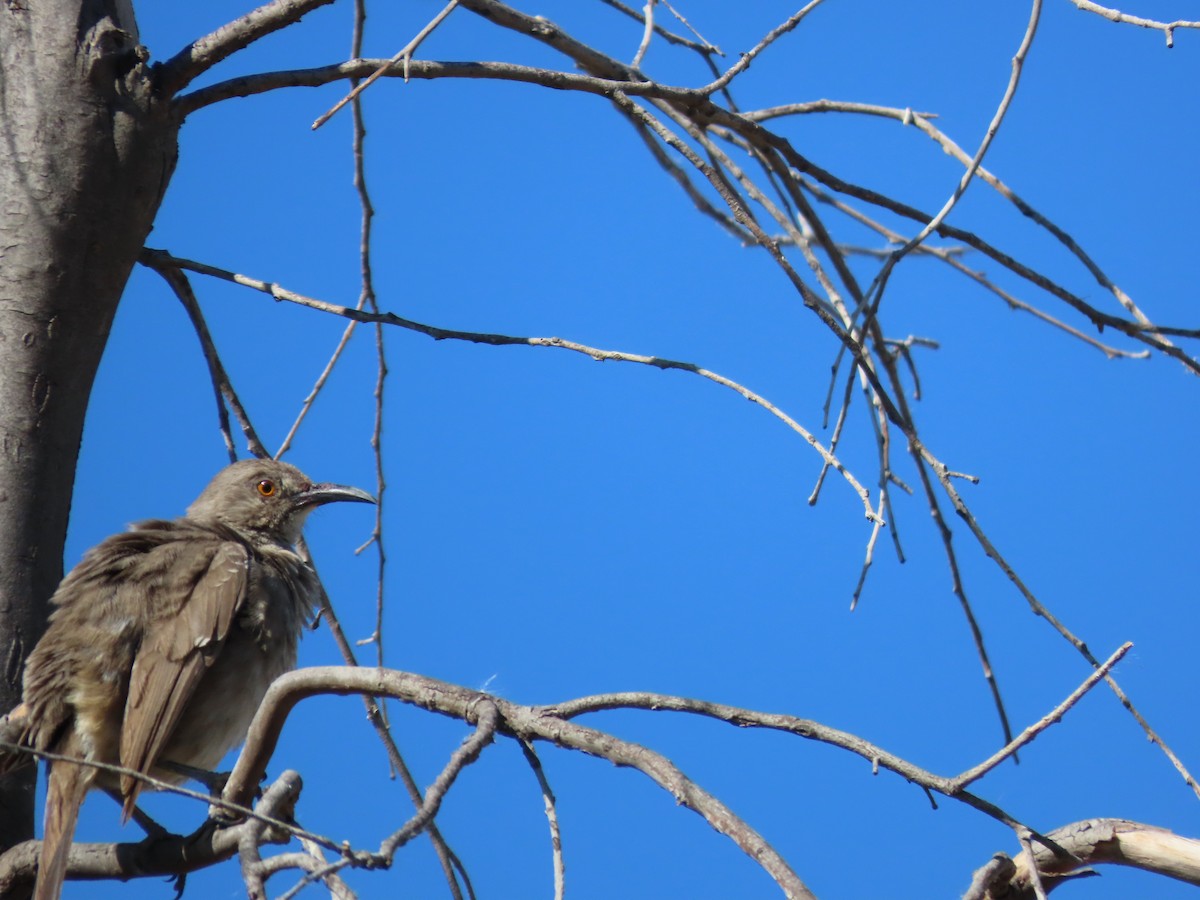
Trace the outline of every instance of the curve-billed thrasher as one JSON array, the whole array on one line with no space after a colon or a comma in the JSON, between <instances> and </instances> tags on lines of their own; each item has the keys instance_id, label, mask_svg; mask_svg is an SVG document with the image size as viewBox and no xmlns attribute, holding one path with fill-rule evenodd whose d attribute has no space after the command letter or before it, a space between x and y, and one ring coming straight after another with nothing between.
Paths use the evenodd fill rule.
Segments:
<instances>
[{"instance_id":1,"label":"curve-billed thrasher","mask_svg":"<svg viewBox=\"0 0 1200 900\"><path fill-rule=\"evenodd\" d=\"M51 601L57 608L25 667L22 704L7 717L1 734L34 750L114 764L173 783L185 780L178 771L160 766L167 763L210 770L242 739L270 681L294 666L301 629L319 603L322 590L315 572L293 549L307 514L316 506L335 501L375 502L369 494L354 487L313 483L294 466L270 460L244 460L222 470L180 519L143 521L93 547L63 581ZM142 781L60 761L51 763L36 900L57 900L80 805L90 787L102 787L123 800L123 821L132 815ZM0 772L16 767L27 755L11 753L0 759Z\"/></svg>"}]
</instances>

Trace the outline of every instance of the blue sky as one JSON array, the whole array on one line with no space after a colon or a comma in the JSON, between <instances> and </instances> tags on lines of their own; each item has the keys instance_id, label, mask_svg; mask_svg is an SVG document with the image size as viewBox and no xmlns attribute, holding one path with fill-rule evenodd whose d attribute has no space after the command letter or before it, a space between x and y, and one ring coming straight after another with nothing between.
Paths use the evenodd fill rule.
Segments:
<instances>
[{"instance_id":1,"label":"blue sky","mask_svg":"<svg viewBox=\"0 0 1200 900\"><path fill-rule=\"evenodd\" d=\"M950 585L941 545L920 500L896 497L905 566L882 539L860 608L847 611L869 530L853 492L831 477L816 508L806 505L820 459L769 414L723 389L684 373L605 363L558 351L439 342L394 329L387 332L386 664L536 704L613 690L649 690L804 716L855 733L942 775L964 771L1000 746L996 716ZM697 212L604 99L513 84L383 80L368 92L368 178L377 209L374 277L383 308L440 327L564 337L600 347L688 360L746 384L816 431L835 347L764 253L742 247ZM1198 427L1195 378L1165 359L1115 360L1035 321L929 259L908 259L893 277L881 315L889 335L932 337L941 349L918 353L923 395L915 415L934 454L982 481L960 487L989 534L1040 598L1102 657L1134 640L1117 678L1184 762L1200 769L1200 729L1194 716L1196 601L1192 500ZM1066 231L1158 322L1194 327L1200 35L1180 31L1170 52L1158 33L1113 25L1056 0L1047 3L1020 90L985 164ZM763 834L820 897L954 896L995 850L1017 850L1009 830L945 798L934 811L921 790L833 748L656 713L608 713L584 721L660 750ZM279 91L198 111L182 129L180 161L149 245L349 306L358 298L358 221L347 110L315 134L309 127L345 87ZM926 110L963 147L974 150L1002 94L1029 13L1026 4L827 2L734 82L742 109L825 97ZM179 514L225 460L204 363L183 311L153 272L133 273L93 396L78 477L66 563L131 520ZM569 897L775 898L780 892L736 847L635 772L541 746L562 819ZM1093 816L1121 816L1195 835L1197 800L1109 693L1099 689L1011 764L976 785L976 792L1041 830ZM298 816L312 830L374 848L410 811L355 698L308 701L290 721L270 772L298 768L307 782ZM228 369L267 445L277 447L341 333L343 321L197 276L193 282ZM538 786L513 743L501 740L460 778L438 821L484 898L552 896L549 844ZM1037 720L1088 674L1082 659L1041 621L954 521L956 549L1016 729ZM837 174L934 211L958 182L960 167L917 131L890 121L827 115L775 122L804 155ZM315 477L373 487L374 337L361 330L287 457ZM376 559L353 552L371 533L370 511L349 505L321 510L307 530L324 578L352 638L373 630ZM977 181L950 217L1112 313L1117 305L1059 245ZM342 1L220 65L206 80L345 59L353 8ZM461 9L421 48L421 58L563 65L549 49L498 31ZM228 1L184 6L158 0L137 5L142 41L159 61L251 6ZM732 60L795 8L770 0L730 15L724 2L689 0L675 6ZM520 4L627 60L641 29L597 2ZM467 729L393 704L397 736L422 785L435 777ZM427 840L402 851L392 872L347 876L363 897L446 895ZM390 57L440 8L431 0L371 6L366 52ZM1183 897L1185 887L1110 868L1061 895ZM845 462L872 486L875 452L860 397L842 446ZM666 83L701 84L705 77L687 57L654 43L643 68ZM1066 309L973 253L964 259L1025 300L1090 331ZM103 797L90 800L80 839L130 839ZM242 896L235 863L191 877L192 897ZM166 885L68 885L67 897L169 897ZM199 806L155 796L146 808L180 831L196 826ZM339 661L326 629L305 638L302 665ZM1174 19L1188 10L1145 0L1136 13Z\"/></svg>"}]
</instances>

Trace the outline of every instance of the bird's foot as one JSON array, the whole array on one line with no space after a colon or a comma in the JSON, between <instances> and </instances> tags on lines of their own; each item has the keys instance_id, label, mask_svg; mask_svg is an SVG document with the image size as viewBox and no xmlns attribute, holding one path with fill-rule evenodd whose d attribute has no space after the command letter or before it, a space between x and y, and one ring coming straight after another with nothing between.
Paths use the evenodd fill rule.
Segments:
<instances>
[{"instance_id":1,"label":"bird's foot","mask_svg":"<svg viewBox=\"0 0 1200 900\"><path fill-rule=\"evenodd\" d=\"M179 841L180 836L170 831L146 813L140 807L134 806L130 818L146 833L140 844L149 846L162 841ZM172 884L175 890L174 900L181 900L186 884L186 873L181 873L177 875L168 877L167 881ZM123 805L124 799L118 791L105 789L105 792L116 801L119 805Z\"/></svg>"}]
</instances>

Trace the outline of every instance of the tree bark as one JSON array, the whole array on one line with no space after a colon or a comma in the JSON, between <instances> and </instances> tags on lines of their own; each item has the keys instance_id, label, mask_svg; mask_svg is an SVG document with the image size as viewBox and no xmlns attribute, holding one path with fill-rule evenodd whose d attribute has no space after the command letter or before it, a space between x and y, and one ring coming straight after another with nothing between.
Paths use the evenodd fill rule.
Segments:
<instances>
[{"instance_id":1,"label":"tree bark","mask_svg":"<svg viewBox=\"0 0 1200 900\"><path fill-rule=\"evenodd\" d=\"M0 7L0 648L0 713L19 702L22 664L45 626L48 600L62 575L62 555L80 441L91 388L121 293L156 213L176 160L178 127L166 98L157 96L128 0L5 0ZM27 769L0 782L0 850L32 835L34 771Z\"/></svg>"}]
</instances>

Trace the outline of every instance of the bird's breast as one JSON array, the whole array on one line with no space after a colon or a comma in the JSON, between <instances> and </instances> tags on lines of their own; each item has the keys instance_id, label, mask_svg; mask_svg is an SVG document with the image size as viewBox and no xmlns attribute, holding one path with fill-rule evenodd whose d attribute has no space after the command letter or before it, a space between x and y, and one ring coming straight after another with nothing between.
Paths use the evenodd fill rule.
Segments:
<instances>
[{"instance_id":1,"label":"bird's breast","mask_svg":"<svg viewBox=\"0 0 1200 900\"><path fill-rule=\"evenodd\" d=\"M298 634L282 635L265 645L260 641L258 632L234 627L219 655L200 681L173 734L161 755L160 759L213 771L228 751L242 742L261 701L272 681L295 666Z\"/></svg>"},{"instance_id":2,"label":"bird's breast","mask_svg":"<svg viewBox=\"0 0 1200 900\"><path fill-rule=\"evenodd\" d=\"M312 606L315 580L307 566L297 570L269 558L252 566L248 595L223 644L195 690L160 758L212 771L228 751L242 742L267 688L276 678L295 667L299 638Z\"/></svg>"}]
</instances>

